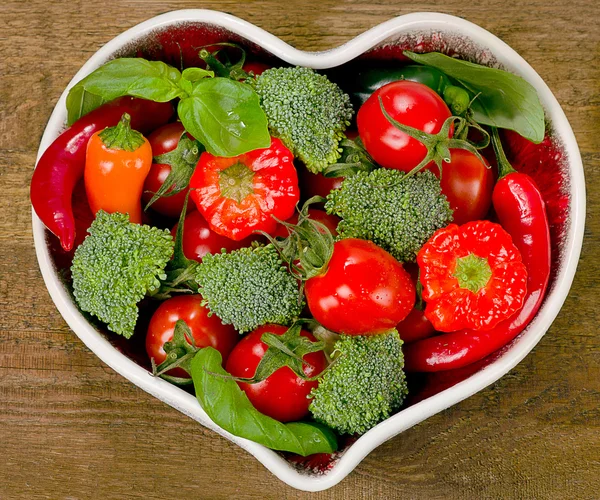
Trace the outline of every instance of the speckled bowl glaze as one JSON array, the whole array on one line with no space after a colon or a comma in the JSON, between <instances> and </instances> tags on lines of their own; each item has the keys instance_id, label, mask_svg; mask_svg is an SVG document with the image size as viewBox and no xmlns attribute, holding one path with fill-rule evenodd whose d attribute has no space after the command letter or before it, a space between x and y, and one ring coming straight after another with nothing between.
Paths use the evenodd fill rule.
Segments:
<instances>
[{"instance_id":1,"label":"speckled bowl glaze","mask_svg":"<svg viewBox=\"0 0 600 500\"><path fill-rule=\"evenodd\" d=\"M192 395L151 374L147 366L109 335L93 327L78 310L58 271L60 266L54 239L33 212L34 241L40 268L50 295L67 323L83 342L107 364L139 387L245 449L280 479L295 488L308 491L320 491L334 486L353 470L365 456L382 443L414 425L483 389L503 376L528 354L546 332L559 311L567 295L575 273L583 238L585 211L585 190L583 168L575 137L562 109L541 77L511 48L489 32L463 19L438 13L416 13L394 18L367 31L342 46L323 52L305 52L296 49L258 27L230 15L210 10L182 10L157 16L130 29L107 43L84 64L60 98L47 125L39 149L38 158L63 129L66 121L65 99L69 88L108 60L122 55L141 55L171 63L189 65L197 61L197 47L225 40L242 44L253 54L269 60L321 69L333 68L354 60L399 58L402 49L442 51L484 64L505 69L521 76L535 87L545 109L551 147L549 155L551 168L545 179L535 179L545 186L552 228L554 270L547 296L540 310L527 329L508 346L469 369L444 380L427 379L403 409L356 440L346 442L343 449L325 464L302 461L225 432L210 420ZM553 203L559 197L563 203Z\"/></svg>"}]
</instances>

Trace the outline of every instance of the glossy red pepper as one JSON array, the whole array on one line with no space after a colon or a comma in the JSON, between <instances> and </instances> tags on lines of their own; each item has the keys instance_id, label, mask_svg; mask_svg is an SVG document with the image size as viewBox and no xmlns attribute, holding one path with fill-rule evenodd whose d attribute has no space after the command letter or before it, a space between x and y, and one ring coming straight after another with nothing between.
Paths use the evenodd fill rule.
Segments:
<instances>
[{"instance_id":1,"label":"glossy red pepper","mask_svg":"<svg viewBox=\"0 0 600 500\"><path fill-rule=\"evenodd\" d=\"M174 111L171 103L158 103L146 100L128 97L122 97L105 104L81 118L59 136L46 150L38 162L31 181L30 196L35 212L50 231L58 237L64 250L68 251L72 249L75 236L75 223L72 207L72 194L77 181L82 178L85 164L87 143L93 134L107 127L116 125L125 112L131 116L131 128L146 133L169 121Z\"/></svg>"},{"instance_id":2,"label":"glossy red pepper","mask_svg":"<svg viewBox=\"0 0 600 500\"><path fill-rule=\"evenodd\" d=\"M494 189L492 200L498 218L502 226L511 236L520 253L528 272L527 291L522 309L490 330L484 331L463 330L444 334L419 341L405 347L405 367L407 371L420 372L433 372L463 367L479 360L501 348L522 332L536 314L543 300L548 283L551 269L550 238L549 227L544 200L534 181L528 175L516 172L510 165L503 153L497 131L493 130L492 142L498 154L499 179Z\"/></svg>"}]
</instances>

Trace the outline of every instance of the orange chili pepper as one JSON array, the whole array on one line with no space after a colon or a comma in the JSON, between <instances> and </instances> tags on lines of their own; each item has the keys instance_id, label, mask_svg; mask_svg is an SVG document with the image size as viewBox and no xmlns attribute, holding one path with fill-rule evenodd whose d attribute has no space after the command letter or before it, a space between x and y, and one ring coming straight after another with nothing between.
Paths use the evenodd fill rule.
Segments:
<instances>
[{"instance_id":1,"label":"orange chili pepper","mask_svg":"<svg viewBox=\"0 0 600 500\"><path fill-rule=\"evenodd\" d=\"M90 138L87 148L84 177L87 196L90 207L94 215L101 209L110 213L116 212L127 213L131 222L141 223L142 217L141 196L145 179L150 169L152 162L152 151L149 142L141 133L131 129L130 124L130 117L126 112L117 125L96 133Z\"/></svg>"}]
</instances>

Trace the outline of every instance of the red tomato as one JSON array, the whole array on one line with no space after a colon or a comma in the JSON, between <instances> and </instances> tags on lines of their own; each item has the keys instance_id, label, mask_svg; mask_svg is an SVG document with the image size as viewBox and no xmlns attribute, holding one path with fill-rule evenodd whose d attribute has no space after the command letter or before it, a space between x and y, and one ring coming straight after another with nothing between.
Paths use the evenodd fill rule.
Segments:
<instances>
[{"instance_id":1,"label":"red tomato","mask_svg":"<svg viewBox=\"0 0 600 500\"><path fill-rule=\"evenodd\" d=\"M252 73L256 76L260 75L266 70L272 67L262 62L254 61L245 62L242 69L248 73Z\"/></svg>"},{"instance_id":2,"label":"red tomato","mask_svg":"<svg viewBox=\"0 0 600 500\"><path fill-rule=\"evenodd\" d=\"M182 295L174 297L162 302L151 318L146 337L146 350L149 357L158 365L166 359L164 348L165 343L172 340L176 322L181 319L186 322L191 332L197 347L203 347L212 346L222 354L224 364L232 350L238 341L240 336L231 325L223 325L216 315L209 315L209 310L201 305L202 297L196 293L195 295ZM180 377L188 377L187 373L180 368L174 368L167 373L170 375Z\"/></svg>"},{"instance_id":3,"label":"red tomato","mask_svg":"<svg viewBox=\"0 0 600 500\"><path fill-rule=\"evenodd\" d=\"M453 222L459 225L472 221L485 218L491 206L491 199L494 186L494 173L487 163L483 163L471 152L460 149L451 149L451 163L443 163L441 182L442 193L447 197L451 207L454 211Z\"/></svg>"},{"instance_id":4,"label":"red tomato","mask_svg":"<svg viewBox=\"0 0 600 500\"><path fill-rule=\"evenodd\" d=\"M425 157L427 153L426 147L420 142L394 127L384 115L380 107L379 99L380 97L387 113L397 121L405 125L433 134L438 133L446 119L452 116L449 108L438 94L424 84L404 80L388 83L374 92L360 108L357 115L357 125L360 137L367 151L377 163L384 167L397 169L408 172L418 165Z\"/></svg>"},{"instance_id":5,"label":"red tomato","mask_svg":"<svg viewBox=\"0 0 600 500\"><path fill-rule=\"evenodd\" d=\"M414 307L405 319L399 323L396 327L399 333L400 337L405 343L409 343L432 336L436 332L431 322L426 317L423 310L420 310Z\"/></svg>"},{"instance_id":6,"label":"red tomato","mask_svg":"<svg viewBox=\"0 0 600 500\"><path fill-rule=\"evenodd\" d=\"M321 223L327 227L333 236L337 236L337 226L340 221L340 218L334 215L328 214L322 210L314 208L308 208L308 214L311 219ZM286 238L289 234L287 228L283 225L279 225L277 230L273 236L276 237ZM291 224L297 224L298 220L298 213L296 212L291 218L286 221Z\"/></svg>"},{"instance_id":7,"label":"red tomato","mask_svg":"<svg viewBox=\"0 0 600 500\"><path fill-rule=\"evenodd\" d=\"M308 408L311 401L308 397L311 390L318 385L317 381L306 381L299 377L288 367L281 367L263 381L253 384L237 382L240 387L244 391L255 408L260 412L282 422L288 422L300 420L308 414ZM257 367L268 347L261 339L262 334L266 332L282 335L287 331L287 327L279 325L265 325L258 328L243 338L230 354L226 366L227 372L236 377L250 378L254 376ZM314 377L324 370L326 366L326 360L323 351L306 354L303 358L310 366L304 364L304 373L309 377ZM314 336L309 332L302 330L301 335L315 342Z\"/></svg>"},{"instance_id":8,"label":"red tomato","mask_svg":"<svg viewBox=\"0 0 600 500\"><path fill-rule=\"evenodd\" d=\"M308 307L314 318L326 328L335 332L353 335L367 335L381 333L394 327L410 313L415 301L415 288L409 274L393 256L370 241L348 238L335 243L332 257L325 272L319 276L308 279L305 284L305 290Z\"/></svg>"},{"instance_id":9,"label":"red tomato","mask_svg":"<svg viewBox=\"0 0 600 500\"><path fill-rule=\"evenodd\" d=\"M176 149L180 138L184 131L183 125L179 122L175 122L163 126L153 132L148 138L152 149L152 153L154 157L164 154ZM144 205L149 202L153 195L162 185L171 171L171 166L167 164L161 164L153 163L149 172L145 180L142 196ZM187 189L186 189L174 195L157 199L151 206L152 209L163 215L171 217L179 217L183 208Z\"/></svg>"},{"instance_id":10,"label":"red tomato","mask_svg":"<svg viewBox=\"0 0 600 500\"><path fill-rule=\"evenodd\" d=\"M336 177L332 178L326 177L322 174L315 174L308 171L304 165L298 167L298 171L301 191L303 200L307 200L315 196L320 196L325 198L331 191L340 187L344 179L343 177Z\"/></svg>"},{"instance_id":11,"label":"red tomato","mask_svg":"<svg viewBox=\"0 0 600 500\"><path fill-rule=\"evenodd\" d=\"M272 234L276 231L278 224L274 217L284 221L292 216L299 199L298 177L293 162L293 155L278 138L272 138L270 148L257 149L235 157L217 157L207 152L202 153L196 169L190 181L191 197L213 231L237 241L244 239L259 230Z\"/></svg>"},{"instance_id":12,"label":"red tomato","mask_svg":"<svg viewBox=\"0 0 600 500\"><path fill-rule=\"evenodd\" d=\"M204 255L218 253L224 248L228 252L234 250L250 245L253 240L258 239L255 237L250 237L239 242L218 234L211 230L208 224L202 215L198 212L194 210L187 215L184 221L183 243L183 251L186 258L201 262ZM178 225L177 223L172 229L171 234L175 237Z\"/></svg>"}]
</instances>

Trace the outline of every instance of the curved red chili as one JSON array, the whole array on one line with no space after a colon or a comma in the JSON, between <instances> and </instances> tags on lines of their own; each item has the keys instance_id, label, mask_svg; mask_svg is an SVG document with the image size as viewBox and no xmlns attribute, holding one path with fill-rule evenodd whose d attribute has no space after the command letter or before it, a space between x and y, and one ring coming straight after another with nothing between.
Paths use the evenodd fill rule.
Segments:
<instances>
[{"instance_id":1,"label":"curved red chili","mask_svg":"<svg viewBox=\"0 0 600 500\"><path fill-rule=\"evenodd\" d=\"M68 251L72 249L75 236L75 224L71 200L74 187L79 179L83 176L86 154L86 147L89 139L95 132L117 124L124 113L131 115L131 126L144 134L168 122L174 111L172 103L159 103L131 97L121 97L102 106L82 117L60 135L45 151L37 164L31 181L30 196L35 212L50 231L58 237L64 250Z\"/></svg>"},{"instance_id":2,"label":"curved red chili","mask_svg":"<svg viewBox=\"0 0 600 500\"><path fill-rule=\"evenodd\" d=\"M550 240L549 226L544 202L540 192L532 178L525 174L516 172L510 165L502 150L497 132L494 128L492 136L492 141L498 156L499 179L494 189L492 200L498 218L502 226L511 236L520 253L528 272L527 291L522 309L489 331L460 330L425 339L406 346L405 351L405 367L407 371L420 372L433 372L463 367L481 359L502 347L516 337L529 323L540 307L548 284L551 269Z\"/></svg>"}]
</instances>

